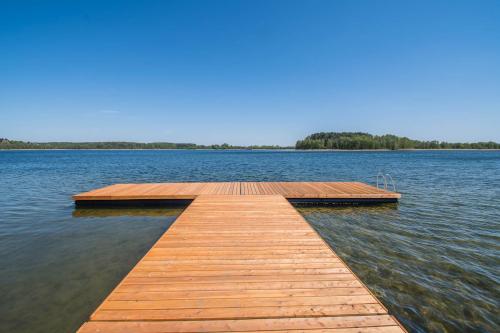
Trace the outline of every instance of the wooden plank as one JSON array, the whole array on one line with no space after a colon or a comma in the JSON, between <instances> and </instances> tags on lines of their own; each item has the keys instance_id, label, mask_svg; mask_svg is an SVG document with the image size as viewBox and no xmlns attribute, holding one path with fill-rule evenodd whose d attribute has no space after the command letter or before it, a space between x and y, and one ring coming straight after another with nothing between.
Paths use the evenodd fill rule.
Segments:
<instances>
[{"instance_id":1,"label":"wooden plank","mask_svg":"<svg viewBox=\"0 0 500 333\"><path fill-rule=\"evenodd\" d=\"M232 271L238 271L242 270L252 272L256 271L283 270L291 270L295 271L317 269L319 270L343 267L343 263L339 259L336 263L335 261L328 263L311 263L299 264L295 263L291 264L228 264L224 265L218 264L206 264L202 265L196 264L167 264L161 261L144 261L136 267L135 271L168 271L172 273L179 271L183 272L196 271L202 271L208 274L211 271L221 271L225 272Z\"/></svg>"},{"instance_id":2,"label":"wooden plank","mask_svg":"<svg viewBox=\"0 0 500 333\"><path fill-rule=\"evenodd\" d=\"M252 290L297 289L317 289L340 288L360 287L361 285L359 281L353 280L341 281L303 281L281 282L250 282L246 283L236 282L214 283L200 283L196 284L190 283L148 284L124 284L114 292L154 292L177 291L182 290L186 291L235 290Z\"/></svg>"},{"instance_id":3,"label":"wooden plank","mask_svg":"<svg viewBox=\"0 0 500 333\"><path fill-rule=\"evenodd\" d=\"M157 309L135 309L132 311L128 309L108 310L102 308L96 313L91 316L91 320L102 321L114 321L118 320L122 321L139 320L145 321L154 320L195 320L228 319L271 318L325 316L365 315L378 314L387 314L386 310L379 304L343 304L339 305L329 305L325 306L321 305L285 306L269 307L263 306L242 308L238 307L228 308L215 308Z\"/></svg>"},{"instance_id":4,"label":"wooden plank","mask_svg":"<svg viewBox=\"0 0 500 333\"><path fill-rule=\"evenodd\" d=\"M349 304L377 304L377 301L369 294L363 295L347 296L335 295L335 297L327 296L303 296L287 297L289 296L275 297L247 298L229 298L207 299L203 300L199 299L149 300L140 299L130 300L108 300L100 310L118 310L143 309L147 310L154 309L179 309L186 308L190 309L197 308L238 308L242 309L248 307L268 307L303 306Z\"/></svg>"},{"instance_id":5,"label":"wooden plank","mask_svg":"<svg viewBox=\"0 0 500 333\"><path fill-rule=\"evenodd\" d=\"M128 300L132 301L145 300L163 300L186 299L195 299L218 298L228 299L233 298L241 299L246 298L256 298L267 297L265 298L292 296L312 296L353 295L369 295L365 288L359 287L342 287L337 288L305 289L290 289L246 290L239 290L237 293L233 291L214 290L202 291L181 291L159 292L116 292L110 295L110 300Z\"/></svg>"},{"instance_id":6,"label":"wooden plank","mask_svg":"<svg viewBox=\"0 0 500 333\"><path fill-rule=\"evenodd\" d=\"M95 311L88 322L81 327L80 333L99 332L248 332L302 330L324 332L404 332L398 322L388 315L387 311L283 196L270 194L276 187L254 183L215 183L204 186L202 190L212 194L198 196L136 266ZM147 185L140 188L142 194L156 193L163 185ZM286 190L297 194L304 185L293 184ZM307 191L320 190L327 185L311 185ZM127 188L115 189L129 195ZM189 191L201 188L195 185L189 187Z\"/></svg>"},{"instance_id":7,"label":"wooden plank","mask_svg":"<svg viewBox=\"0 0 500 333\"><path fill-rule=\"evenodd\" d=\"M328 332L324 330L332 330L337 333L352 332L367 332L365 333L384 332L389 333L402 332L401 328L394 324L394 320L391 316L385 315L370 315L368 316L348 316L326 317L298 318L284 318L262 319L232 320L180 321L161 321L139 322L135 321L125 322L91 322L87 323L80 329L79 333L125 333L129 332L150 333L184 332L188 333L201 332L265 332L267 331L278 332L293 330Z\"/></svg>"}]
</instances>

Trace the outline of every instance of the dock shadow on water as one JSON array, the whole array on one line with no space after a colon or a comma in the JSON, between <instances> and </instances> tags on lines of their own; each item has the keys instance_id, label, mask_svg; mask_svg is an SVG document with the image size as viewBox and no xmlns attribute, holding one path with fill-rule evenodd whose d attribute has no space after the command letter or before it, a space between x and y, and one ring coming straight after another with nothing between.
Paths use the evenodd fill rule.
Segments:
<instances>
[{"instance_id":1,"label":"dock shadow on water","mask_svg":"<svg viewBox=\"0 0 500 333\"><path fill-rule=\"evenodd\" d=\"M459 234L453 234L453 225L440 226L440 221L433 221L434 225L428 227L417 224L400 212L397 203L371 206L338 206L334 207L308 206L295 206L298 210L354 272L399 320L411 332L495 332L498 328L498 283L494 273L498 264L498 258L493 253L498 250L498 245L492 244L482 249L484 254L490 252L489 256L482 255L477 251L470 251L465 255L469 246L473 247L468 239L462 239ZM476 269L479 267L489 267L490 271Z\"/></svg>"},{"instance_id":2,"label":"dock shadow on water","mask_svg":"<svg viewBox=\"0 0 500 333\"><path fill-rule=\"evenodd\" d=\"M30 238L28 243L24 238L22 249L17 239L2 239L6 242L11 242L12 251L2 258L2 273L0 291L2 296L1 309L2 316L0 332L75 332L88 317L175 220L184 208L106 208L66 210L67 215L54 220L50 232L43 235L34 235L26 232L25 238Z\"/></svg>"},{"instance_id":3,"label":"dock shadow on water","mask_svg":"<svg viewBox=\"0 0 500 333\"><path fill-rule=\"evenodd\" d=\"M130 207L126 208L120 207L85 208L76 207L71 216L78 218L93 217L97 217L101 218L106 217L158 217L164 218L165 217L171 217L175 218L182 213L185 208L177 206L175 207L168 207L164 208L156 207Z\"/></svg>"}]
</instances>

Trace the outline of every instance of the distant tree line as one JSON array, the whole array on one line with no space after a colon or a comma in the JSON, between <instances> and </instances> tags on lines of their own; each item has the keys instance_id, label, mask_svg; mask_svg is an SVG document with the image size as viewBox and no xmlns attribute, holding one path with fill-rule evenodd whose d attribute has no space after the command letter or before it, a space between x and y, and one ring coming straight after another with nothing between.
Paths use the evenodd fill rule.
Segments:
<instances>
[{"instance_id":1,"label":"distant tree line","mask_svg":"<svg viewBox=\"0 0 500 333\"><path fill-rule=\"evenodd\" d=\"M391 150L406 149L500 149L500 144L493 142L461 143L453 143L438 141L420 141L388 134L379 136L360 132L320 132L308 136L304 139L296 142L296 149L337 149L342 150L385 149Z\"/></svg>"},{"instance_id":2,"label":"distant tree line","mask_svg":"<svg viewBox=\"0 0 500 333\"><path fill-rule=\"evenodd\" d=\"M235 146L225 143L221 145L199 145L192 143L181 143L159 142L148 143L126 142L49 142L41 143L9 140L4 138L0 138L0 149L218 149L276 149L293 148L291 147L284 147L269 145Z\"/></svg>"},{"instance_id":3,"label":"distant tree line","mask_svg":"<svg viewBox=\"0 0 500 333\"><path fill-rule=\"evenodd\" d=\"M406 137L400 137L393 135L383 135L379 136L366 133L356 132L325 132L312 134L308 136L303 140L297 141L295 149L338 149L342 150L385 149L393 150L404 149L500 149L500 144L493 142L461 143L452 143L436 141L425 141L413 140ZM159 142L146 143L128 142L47 142L43 143L35 142L17 141L0 138L0 149L119 149L212 149L216 150L239 149L289 149L294 147L285 147L274 145L264 145L236 146L228 144L200 145L192 143L181 143Z\"/></svg>"}]
</instances>

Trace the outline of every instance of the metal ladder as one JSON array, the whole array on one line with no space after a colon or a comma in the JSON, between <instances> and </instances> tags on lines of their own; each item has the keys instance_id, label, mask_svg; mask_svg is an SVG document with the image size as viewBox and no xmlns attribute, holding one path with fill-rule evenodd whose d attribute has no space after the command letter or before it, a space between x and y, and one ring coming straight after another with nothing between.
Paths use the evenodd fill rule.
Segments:
<instances>
[{"instance_id":1,"label":"metal ladder","mask_svg":"<svg viewBox=\"0 0 500 333\"><path fill-rule=\"evenodd\" d=\"M385 190L388 190L389 185L392 186L392 191L396 193L396 184L393 178L390 174L384 174L381 170L377 175L376 180L376 184L377 188L381 188ZM380 186L383 185L383 187Z\"/></svg>"}]
</instances>

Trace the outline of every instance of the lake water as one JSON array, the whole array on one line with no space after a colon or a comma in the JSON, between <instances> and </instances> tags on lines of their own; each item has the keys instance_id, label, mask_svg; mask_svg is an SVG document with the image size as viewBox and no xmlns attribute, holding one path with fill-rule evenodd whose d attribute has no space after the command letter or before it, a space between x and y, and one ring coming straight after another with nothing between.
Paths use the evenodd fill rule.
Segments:
<instances>
[{"instance_id":1,"label":"lake water","mask_svg":"<svg viewBox=\"0 0 500 333\"><path fill-rule=\"evenodd\" d=\"M500 332L499 312L500 288L500 151L336 152L196 151L0 151L0 332L74 332L176 218L181 208L129 209L75 209L70 195L115 183L140 182L206 181L359 181L375 184L375 174L382 170L393 176L403 197L398 205L326 207L298 207L300 211L353 270L411 332Z\"/></svg>"}]
</instances>

